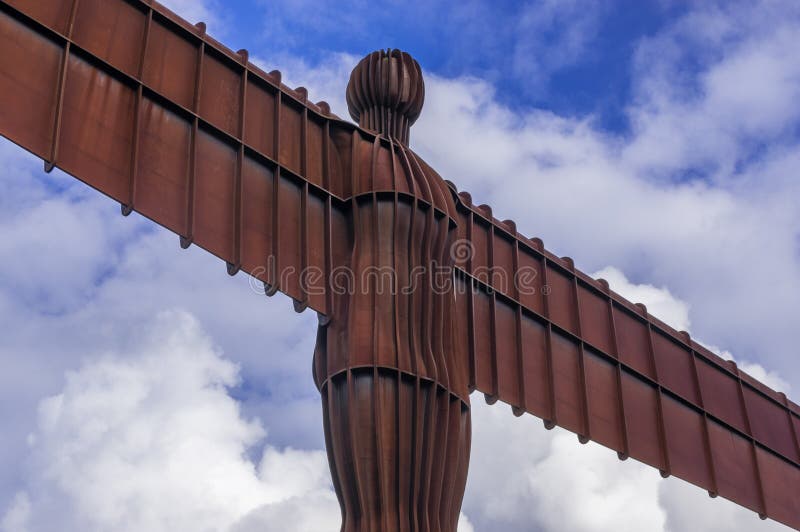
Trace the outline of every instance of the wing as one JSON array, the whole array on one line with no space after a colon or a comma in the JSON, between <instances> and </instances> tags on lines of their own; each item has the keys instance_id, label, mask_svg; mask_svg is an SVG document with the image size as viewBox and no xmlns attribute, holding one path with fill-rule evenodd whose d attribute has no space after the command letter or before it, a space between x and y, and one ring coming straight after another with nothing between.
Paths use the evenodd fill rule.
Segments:
<instances>
[{"instance_id":1,"label":"wing","mask_svg":"<svg viewBox=\"0 0 800 532\"><path fill-rule=\"evenodd\" d=\"M234 53L206 35L204 24L191 25L154 2L117 0L0 0L0 134L44 159L47 171L57 166L119 202L125 215L135 210L181 236L183 247L195 243L228 263L229 274L243 269L266 283L270 292L280 289L295 299L298 309L310 307L325 315L329 310L325 281L347 242L340 187L350 162L346 160L355 127L332 116L326 103L310 104L304 88L292 90L280 83L280 72L265 73L248 61L246 50Z\"/></svg>"},{"instance_id":2,"label":"wing","mask_svg":"<svg viewBox=\"0 0 800 532\"><path fill-rule=\"evenodd\" d=\"M467 253L457 254L457 287L458 333L468 344L463 352L472 388L484 392L489 403L499 400L511 405L516 416L526 412L542 418L549 429L557 425L577 433L582 443L593 440L618 452L621 459L631 457L708 490L712 496L720 495L762 515L800 529L800 407L692 340L687 333L674 330L647 313L644 306L631 303L609 289L605 281L597 281L575 269L572 261L547 252L539 239L530 240L518 234L513 222L495 220L487 206L474 207L468 194L458 195L460 242L469 244Z\"/></svg>"}]
</instances>

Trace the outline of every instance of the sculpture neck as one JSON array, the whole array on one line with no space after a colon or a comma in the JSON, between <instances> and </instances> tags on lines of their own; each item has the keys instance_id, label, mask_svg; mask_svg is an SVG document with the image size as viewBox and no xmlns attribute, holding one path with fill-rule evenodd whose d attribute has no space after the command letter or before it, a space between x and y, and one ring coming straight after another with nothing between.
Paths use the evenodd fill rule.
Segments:
<instances>
[{"instance_id":1,"label":"sculpture neck","mask_svg":"<svg viewBox=\"0 0 800 532\"><path fill-rule=\"evenodd\" d=\"M376 131L383 136L390 138L407 146L409 142L410 123L407 117L396 112L396 110L382 106L373 106L361 112L359 119L359 125L363 128Z\"/></svg>"}]
</instances>

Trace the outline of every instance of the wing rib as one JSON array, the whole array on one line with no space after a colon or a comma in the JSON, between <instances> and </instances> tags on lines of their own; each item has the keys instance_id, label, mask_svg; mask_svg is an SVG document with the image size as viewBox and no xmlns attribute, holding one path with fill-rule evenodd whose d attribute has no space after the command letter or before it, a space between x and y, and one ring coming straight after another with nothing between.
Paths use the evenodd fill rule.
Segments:
<instances>
[{"instance_id":1,"label":"wing rib","mask_svg":"<svg viewBox=\"0 0 800 532\"><path fill-rule=\"evenodd\" d=\"M487 206L474 207L468 194L458 195L460 237L471 244L472 254L457 261L457 301L460 335L469 340L463 354L472 388L483 392L490 403L499 400L511 405L516 415L527 412L544 419L548 429L557 425L576 433L583 444L590 439L616 451L622 460L629 456L659 469L663 476L675 475L707 490L711 496L720 495L760 514L800 529L800 407L691 339L688 333L676 331L649 314L644 306L631 303L609 289L607 282L595 280L576 269L571 258L559 258L545 250L540 239L531 240L519 235L513 222L495 220Z\"/></svg>"},{"instance_id":2,"label":"wing rib","mask_svg":"<svg viewBox=\"0 0 800 532\"><path fill-rule=\"evenodd\" d=\"M298 311L309 307L323 314L330 312L326 284L337 253L330 235L345 232L346 187L341 176L351 150L330 146L349 137L355 127L333 116L327 103L310 104L304 88L292 90L281 84L279 71L267 74L248 61L247 51L232 52L205 34L205 23L189 24L155 2L128 0L0 0L0 134L45 160L46 171L58 167L119 202L124 216L135 210L179 235L183 248L195 243L226 262L231 276L242 269L269 285L269 293L280 290L295 299Z\"/></svg>"}]
</instances>

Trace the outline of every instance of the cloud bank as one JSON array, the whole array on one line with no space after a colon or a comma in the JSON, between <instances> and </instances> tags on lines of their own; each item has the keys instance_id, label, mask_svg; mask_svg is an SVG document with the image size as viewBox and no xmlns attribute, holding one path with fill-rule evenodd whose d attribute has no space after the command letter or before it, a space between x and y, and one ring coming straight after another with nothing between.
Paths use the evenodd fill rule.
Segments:
<instances>
[{"instance_id":1,"label":"cloud bank","mask_svg":"<svg viewBox=\"0 0 800 532\"><path fill-rule=\"evenodd\" d=\"M0 363L0 418L5 434L0 453L0 525L5 532L59 530L324 530L337 528L338 512L324 458L318 399L310 378L314 317L293 315L284 297L269 303L251 292L244 277L228 280L223 265L195 249L180 253L176 239L139 218L122 220L115 205L61 175L43 176L38 163L0 142L0 259ZM428 100L420 122L412 130L412 145L441 173L529 234L543 237L548 247L607 278L616 291L645 304L659 317L737 357L746 371L780 389L800 390L800 368L790 349L796 343L792 317L800 312L800 179L799 118L800 60L791 52L800 35L800 13L792 1L701 3L636 45L630 64L632 95L624 112L628 122L625 131L605 131L594 115L564 116L545 109L508 107L493 84L483 79L427 74ZM775 530L783 528L674 479L662 481L656 472L592 444L583 447L564 431L547 432L533 417L514 418L504 406L488 407L476 401L473 458L464 510L475 530L603 531L608 530ZM347 116L343 89L357 56L335 52L323 64L287 52L271 56L266 49L252 51L268 68L282 68L293 85L307 85L314 100L326 98L340 116ZM190 19L225 25L227 6L175 1L168 4ZM587 45L580 34L564 66ZM189 314L171 312L152 321L164 308L185 308ZM535 65L544 76L564 65ZM769 260L746 260L755 249ZM584 26L591 32L598 20L589 16Z\"/></svg>"},{"instance_id":2,"label":"cloud bank","mask_svg":"<svg viewBox=\"0 0 800 532\"><path fill-rule=\"evenodd\" d=\"M186 530L207 531L292 530L313 532L338 529L339 506L331 487L325 452L278 449L264 442L267 433L261 422L244 418L239 404L228 391L239 383L239 368L217 350L192 316L183 312L165 312L142 332L141 341L128 353L110 353L67 374L63 391L40 402L37 429L29 438L32 455L29 489L18 493L2 521L4 531L48 530L57 522L61 530L112 531L149 531Z\"/></svg>"}]
</instances>

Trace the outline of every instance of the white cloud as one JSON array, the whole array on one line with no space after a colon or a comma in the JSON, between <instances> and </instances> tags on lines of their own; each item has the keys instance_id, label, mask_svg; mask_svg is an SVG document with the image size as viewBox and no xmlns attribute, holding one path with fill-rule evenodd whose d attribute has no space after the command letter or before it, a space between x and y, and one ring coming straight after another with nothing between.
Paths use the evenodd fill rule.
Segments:
<instances>
[{"instance_id":1,"label":"white cloud","mask_svg":"<svg viewBox=\"0 0 800 532\"><path fill-rule=\"evenodd\" d=\"M579 62L584 61L594 53L587 46L596 38L603 15L608 6L598 2L587 2L583 0L545 0L537 3L528 3L517 18L514 30L514 43L511 63L514 75L526 81L526 89L532 93L539 93L547 86L553 73Z\"/></svg>"},{"instance_id":2,"label":"white cloud","mask_svg":"<svg viewBox=\"0 0 800 532\"><path fill-rule=\"evenodd\" d=\"M789 528L774 521L760 519L757 514L722 498L710 498L706 492L679 479L671 477L660 484L659 491L659 500L666 512L667 520L664 532L683 532L689 530L696 530L704 532L747 532L751 531L768 532L789 532Z\"/></svg>"},{"instance_id":3,"label":"white cloud","mask_svg":"<svg viewBox=\"0 0 800 532\"><path fill-rule=\"evenodd\" d=\"M33 450L32 492L18 496L3 521L9 532L27 521L27 531L50 530L56 522L61 530L101 531L180 530L215 531L248 530L257 525L263 530L338 530L339 507L331 487L326 455L321 451L279 450L267 444L257 465L247 455L262 448L265 431L259 421L244 419L238 403L227 392L239 379L238 367L215 350L195 319L184 312L161 313L153 326L141 332L141 339L133 352L105 355L68 374L63 391L40 402L38 427Z\"/></svg>"},{"instance_id":4,"label":"white cloud","mask_svg":"<svg viewBox=\"0 0 800 532\"><path fill-rule=\"evenodd\" d=\"M619 269L610 266L591 274L593 278L608 280L610 288L632 302L645 304L650 314L657 316L666 323L677 330L690 331L689 305L685 302L675 298L666 287L658 288L649 284L632 284Z\"/></svg>"},{"instance_id":5,"label":"white cloud","mask_svg":"<svg viewBox=\"0 0 800 532\"><path fill-rule=\"evenodd\" d=\"M583 270L594 271L610 263L639 282L665 287L691 307L694 334L726 348L756 355L759 361L779 370L789 382L800 380L800 369L791 350L795 334L791 316L800 312L800 259L796 245L800 230L800 144L796 134L800 118L792 102L800 92L800 58L787 52L789 36L800 36L800 17L769 4L720 10L698 6L641 47L633 80L636 98L628 107L633 131L619 136L598 129L592 116L565 118L543 110L517 113L497 102L493 86L476 79L447 80L428 75L427 105L411 136L415 148L445 177L471 193L475 202L491 204L497 217L514 219L522 233L543 238L547 247L558 254L572 256ZM736 30L736 39L717 37L748 17L759 22ZM755 253L765 260L751 260Z\"/></svg>"},{"instance_id":6,"label":"white cloud","mask_svg":"<svg viewBox=\"0 0 800 532\"><path fill-rule=\"evenodd\" d=\"M546 432L541 422L529 416L514 419L508 407L486 405L477 399L473 403L473 452L466 500L464 511L475 523L478 530L502 529L510 532L536 530L556 532L562 530L594 532L618 530L663 530L665 514L658 501L659 473L633 461L619 462L615 453L592 443L585 446L579 444L576 436L561 429Z\"/></svg>"},{"instance_id":7,"label":"white cloud","mask_svg":"<svg viewBox=\"0 0 800 532\"><path fill-rule=\"evenodd\" d=\"M346 120L350 120L345 97L346 88L351 72L361 58L350 54L342 53L324 53L316 66L304 59L286 53L270 54L268 59L255 56L250 59L265 71L280 70L282 74L282 82L288 86L294 88L302 86L309 90L309 100L313 102L326 101L330 106L333 113Z\"/></svg>"},{"instance_id":8,"label":"white cloud","mask_svg":"<svg viewBox=\"0 0 800 532\"><path fill-rule=\"evenodd\" d=\"M31 515L31 505L30 500L27 494L23 492L19 492L15 496L9 508L0 522L0 529L4 532L27 532L29 522Z\"/></svg>"},{"instance_id":9,"label":"white cloud","mask_svg":"<svg viewBox=\"0 0 800 532\"><path fill-rule=\"evenodd\" d=\"M744 372L777 391L789 394L792 388L790 384L776 372L765 369L761 364L745 361L738 361L732 356L727 357L728 358L735 361Z\"/></svg>"},{"instance_id":10,"label":"white cloud","mask_svg":"<svg viewBox=\"0 0 800 532\"><path fill-rule=\"evenodd\" d=\"M212 532L242 532L269 531L316 532L339 531L340 509L331 485L327 456L320 450L278 449L263 442L267 433L259 420L244 419L238 402L228 393L239 381L239 368L215 349L195 318L184 312L163 312L143 331L132 353L108 353L67 374L63 391L40 402L37 431L31 438L31 469L27 482L29 491L19 491L0 521L2 532L33 532L50 530L57 522L59 530L92 532L192 530ZM459 531L473 532L467 517L461 516ZM260 452L258 462L250 457Z\"/></svg>"},{"instance_id":11,"label":"white cloud","mask_svg":"<svg viewBox=\"0 0 800 532\"><path fill-rule=\"evenodd\" d=\"M483 0L469 0L455 3L444 0L394 0L373 4L359 0L260 0L262 19L270 42L265 45L271 57L287 50L311 57L338 51L365 53L381 46L400 46L412 54L426 51L449 73L471 73L494 80L513 81L522 95L540 97L547 93L552 74L575 65L593 62L599 55L599 47L595 46L603 20L611 10L607 3L581 0L542 0L518 2L503 9ZM502 31L487 31L487 28L502 28Z\"/></svg>"},{"instance_id":12,"label":"white cloud","mask_svg":"<svg viewBox=\"0 0 800 532\"><path fill-rule=\"evenodd\" d=\"M428 102L420 122L412 129L412 143L443 175L493 207L500 218L515 218L522 232L544 237L549 249L572 256L589 272L613 263L615 269L603 272L614 288L676 326L691 323L694 335L753 358L741 368L779 388L800 382L800 372L793 351L796 332L791 317L800 313L800 272L797 236L800 232L800 150L795 136L798 58L791 54L800 24L790 1L754 4L694 5L686 16L640 46L635 65L635 101L630 103L631 133L617 136L598 130L592 117L565 118L540 110L519 114L497 103L493 86L476 79L445 79L428 74ZM212 519L243 532L295 513L299 499L276 500L276 493L304 493L311 505L325 508L330 495L320 487L320 452L268 449L259 464L240 453L258 437L253 412L269 422L270 441L312 449L321 447L319 402L309 378L314 316L293 317L286 299L268 304L250 293L243 278L227 280L223 265L196 249L178 252L176 236L150 230L139 218L119 219L118 207L57 175L31 177L29 158L9 156L8 144L1 144L3 194L0 198L0 331L0 418L4 431L0 507L8 507L2 525L10 530L91 507L99 499L111 501L109 512L164 512L186 520L179 503L166 508L186 478L166 484L163 501L136 490L156 486L154 460L170 464L203 487L202 472L155 445L152 457L141 456L144 476L109 491L79 490L62 473L68 465L87 479L101 479L108 470L131 471L112 455L127 456L131 442L153 434L151 418L171 419L167 406L191 410L157 380L163 366L146 357L137 331L161 308L177 305L189 309L242 368L245 384L226 392L226 361L213 354L197 362L166 358L163 369L205 366L219 386L197 389L203 374L190 373L186 389L196 398L207 398L219 432L188 439L187 446L210 445L229 468L213 495L227 501L243 486L254 489L225 510L207 500ZM465 508L477 530L564 530L553 519L560 517L577 531L628 527L609 509L623 504L640 509L630 521L647 530L766 530L779 527L679 481L660 482L656 472L594 446L580 447L572 436L546 431L530 416L515 420L506 408L476 405L473 459ZM269 57L268 68L283 68L290 83L307 85L313 100L328 99L337 113L346 118L343 95L353 57L342 55L319 67L288 57ZM50 425L33 426L33 407L43 395L63 396ZM214 17L208 3L171 3L190 20L206 20L216 35ZM163 392L162 408L149 412L133 400L142 386ZM36 430L36 462L25 468L26 434ZM81 441L91 436L100 451L96 469ZM294 526L317 530L317 513L295 519ZM188 485L190 506L210 495ZM117 351L119 357L98 361L96 350ZM41 301L37 293L51 298L46 308L25 303ZM63 371L78 368L70 381L62 383ZM699 63L699 71L685 67L690 59ZM748 258L756 249L766 260ZM248 396L238 404L229 394ZM113 519L105 509L96 518Z\"/></svg>"},{"instance_id":13,"label":"white cloud","mask_svg":"<svg viewBox=\"0 0 800 532\"><path fill-rule=\"evenodd\" d=\"M551 443L551 453L547 458L533 467L528 473L534 488L535 507L546 530L603 531L622 531L661 530L665 521L665 511L660 507L657 495L659 479L658 472L644 466L620 463L613 452L592 443L582 448L572 434L562 434L555 435ZM556 510L569 499L572 507L564 513Z\"/></svg>"},{"instance_id":14,"label":"white cloud","mask_svg":"<svg viewBox=\"0 0 800 532\"><path fill-rule=\"evenodd\" d=\"M776 372L767 369L760 364L745 360L737 359L731 352L724 350L712 345L706 345L710 350L727 360L731 360L737 363L738 367L746 373L775 390L783 393L790 394L792 387L783 377Z\"/></svg>"},{"instance_id":15,"label":"white cloud","mask_svg":"<svg viewBox=\"0 0 800 532\"><path fill-rule=\"evenodd\" d=\"M689 315L689 305L685 302L674 297L666 287L658 288L648 284L635 284L630 282L621 271L613 267L607 267L592 274L596 278L603 278L609 282L611 289L633 302L645 304L649 312L677 330L691 331ZM736 361L740 369L775 390L789 393L791 385L775 371L768 370L760 364L744 360L737 360L731 352L699 340L699 342L724 359Z\"/></svg>"},{"instance_id":16,"label":"white cloud","mask_svg":"<svg viewBox=\"0 0 800 532\"><path fill-rule=\"evenodd\" d=\"M734 2L718 4L710 2L701 6L657 36L643 43L638 49L636 67L639 71L638 86L638 104L630 109L636 138L625 150L625 158L639 174L670 176L688 167L701 167L723 182L737 174L736 165L750 156L754 144L781 144L800 116L800 111L794 103L800 95L800 63L792 50L800 32L800 12L793 2ZM689 60L702 61L705 68L695 77L687 77L685 65Z\"/></svg>"},{"instance_id":17,"label":"white cloud","mask_svg":"<svg viewBox=\"0 0 800 532\"><path fill-rule=\"evenodd\" d=\"M223 35L228 31L227 18L221 7L225 5L217 0L159 0L160 3L191 23L206 22L209 33L215 35Z\"/></svg>"},{"instance_id":18,"label":"white cloud","mask_svg":"<svg viewBox=\"0 0 800 532\"><path fill-rule=\"evenodd\" d=\"M501 529L511 532L531 530L585 532L626 531L682 532L686 530L720 531L787 530L784 526L771 521L761 522L756 514L721 498L710 499L705 491L677 479L662 480L657 470L634 460L619 461L615 452L592 442L584 446L579 444L576 436L561 429L546 431L540 422L529 416L514 418L507 406L488 406L473 395L473 443L470 476L464 510L482 530ZM688 306L664 289L632 283L618 270L609 267L597 272L610 282L611 287L625 297L663 311L666 320L674 324L683 321L688 329ZM783 382L758 364L743 364L741 368L772 386Z\"/></svg>"}]
</instances>

